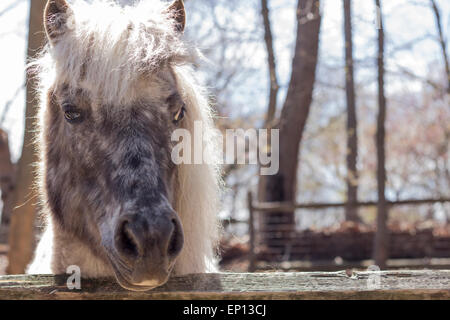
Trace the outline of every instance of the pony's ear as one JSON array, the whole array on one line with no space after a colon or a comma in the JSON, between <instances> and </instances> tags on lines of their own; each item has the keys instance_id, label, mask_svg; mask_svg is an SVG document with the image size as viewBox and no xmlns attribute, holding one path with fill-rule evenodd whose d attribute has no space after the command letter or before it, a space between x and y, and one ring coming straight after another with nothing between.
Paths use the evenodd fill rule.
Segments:
<instances>
[{"instance_id":1,"label":"pony's ear","mask_svg":"<svg viewBox=\"0 0 450 320\"><path fill-rule=\"evenodd\" d=\"M64 0L49 0L45 8L44 13L44 25L46 33L48 38L51 43L53 42L67 31L69 27L69 22L71 21L73 13L68 3Z\"/></svg>"},{"instance_id":2,"label":"pony's ear","mask_svg":"<svg viewBox=\"0 0 450 320\"><path fill-rule=\"evenodd\" d=\"M176 22L176 27L178 32L183 32L185 27L186 21L186 15L185 8L183 0L175 0L165 11L172 15Z\"/></svg>"}]
</instances>

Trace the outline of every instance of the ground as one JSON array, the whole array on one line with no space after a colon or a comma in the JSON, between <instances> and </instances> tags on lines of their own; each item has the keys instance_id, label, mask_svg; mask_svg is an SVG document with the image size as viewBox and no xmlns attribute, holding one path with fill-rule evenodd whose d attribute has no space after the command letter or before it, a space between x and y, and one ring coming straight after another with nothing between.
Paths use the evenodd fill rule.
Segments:
<instances>
[{"instance_id":1,"label":"ground","mask_svg":"<svg viewBox=\"0 0 450 320\"><path fill-rule=\"evenodd\" d=\"M4 275L7 265L7 240L7 236L6 227L2 225L0 225L0 275Z\"/></svg>"},{"instance_id":2,"label":"ground","mask_svg":"<svg viewBox=\"0 0 450 320\"><path fill-rule=\"evenodd\" d=\"M7 256L3 254L1 254L0 257L0 275L4 275L6 274L5 270L6 272L7 260Z\"/></svg>"}]
</instances>

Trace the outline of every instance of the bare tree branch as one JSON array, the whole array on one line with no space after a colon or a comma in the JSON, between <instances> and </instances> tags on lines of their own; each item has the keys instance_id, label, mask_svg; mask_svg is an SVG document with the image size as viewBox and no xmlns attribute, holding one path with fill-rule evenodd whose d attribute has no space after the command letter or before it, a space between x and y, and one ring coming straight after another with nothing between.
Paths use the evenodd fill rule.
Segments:
<instances>
[{"instance_id":1,"label":"bare tree branch","mask_svg":"<svg viewBox=\"0 0 450 320\"><path fill-rule=\"evenodd\" d=\"M1 11L0 12L0 16L4 15L4 14L18 6L23 0L17 0L11 4Z\"/></svg>"},{"instance_id":2,"label":"bare tree branch","mask_svg":"<svg viewBox=\"0 0 450 320\"><path fill-rule=\"evenodd\" d=\"M437 29L439 37L439 41L441 48L446 72L447 80L447 93L449 93L450 95L450 67L448 59L447 50L446 52L447 45L445 37L443 33L442 25L441 22L440 11L437 5L435 0L430 0L433 12L435 16L436 24Z\"/></svg>"},{"instance_id":3,"label":"bare tree branch","mask_svg":"<svg viewBox=\"0 0 450 320\"><path fill-rule=\"evenodd\" d=\"M26 83L25 82L22 86L18 87L13 96L10 100L7 101L3 109L2 114L0 120L0 128L4 123L4 122L6 119L7 113L8 113L11 106L15 101L20 93L25 89L26 85Z\"/></svg>"}]
</instances>

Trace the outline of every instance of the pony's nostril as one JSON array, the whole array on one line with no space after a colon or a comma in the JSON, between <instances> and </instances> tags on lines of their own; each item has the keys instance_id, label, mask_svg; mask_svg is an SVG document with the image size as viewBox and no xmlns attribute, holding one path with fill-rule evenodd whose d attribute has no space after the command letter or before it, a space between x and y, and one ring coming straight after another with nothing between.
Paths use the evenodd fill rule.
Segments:
<instances>
[{"instance_id":1,"label":"pony's nostril","mask_svg":"<svg viewBox=\"0 0 450 320\"><path fill-rule=\"evenodd\" d=\"M170 240L167 252L169 256L176 256L181 250L183 243L183 238L178 225L175 219L171 219L172 223L174 227Z\"/></svg>"},{"instance_id":2,"label":"pony's nostril","mask_svg":"<svg viewBox=\"0 0 450 320\"><path fill-rule=\"evenodd\" d=\"M119 241L118 242L119 249L124 253L130 256L137 257L139 252L138 251L138 243L133 232L129 222L125 221L122 225L120 229Z\"/></svg>"}]
</instances>

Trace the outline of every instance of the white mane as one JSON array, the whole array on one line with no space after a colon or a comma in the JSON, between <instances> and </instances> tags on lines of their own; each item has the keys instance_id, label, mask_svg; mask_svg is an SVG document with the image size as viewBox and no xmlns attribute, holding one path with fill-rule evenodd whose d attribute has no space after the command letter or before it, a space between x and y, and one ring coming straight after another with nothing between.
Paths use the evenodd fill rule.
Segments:
<instances>
[{"instance_id":1,"label":"white mane","mask_svg":"<svg viewBox=\"0 0 450 320\"><path fill-rule=\"evenodd\" d=\"M73 88L80 86L87 87L94 97L105 103L126 103L134 98L137 81L144 75L153 72L165 64L178 65L192 62L197 52L182 39L183 35L176 32L175 20L170 17L174 13L165 12L168 3L157 0L149 0L141 1L134 5L122 7L112 1L97 0L90 3L80 0L71 3L72 16L68 17L64 33L51 47L47 48L39 64L41 68L40 72L43 79L49 78L68 85Z\"/></svg>"}]
</instances>

